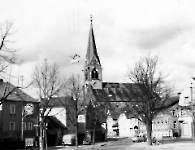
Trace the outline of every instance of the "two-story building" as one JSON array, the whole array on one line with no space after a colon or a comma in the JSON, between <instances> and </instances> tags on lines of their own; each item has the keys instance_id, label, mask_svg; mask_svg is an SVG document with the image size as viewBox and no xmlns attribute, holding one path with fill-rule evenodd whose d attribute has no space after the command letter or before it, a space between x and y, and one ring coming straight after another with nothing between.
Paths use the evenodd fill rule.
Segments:
<instances>
[{"instance_id":1,"label":"two-story building","mask_svg":"<svg viewBox=\"0 0 195 150\"><path fill-rule=\"evenodd\" d=\"M38 130L36 126L38 123L38 118L39 110L38 106L39 102L24 92L23 92L21 88L15 86L10 83L1 81L0 86L0 97L1 101L0 110L0 137L2 140L5 139L19 139L23 140L26 138L33 138L38 135ZM25 111L25 105L26 107L29 103L31 107L32 106L33 113L29 115Z\"/></svg>"}]
</instances>

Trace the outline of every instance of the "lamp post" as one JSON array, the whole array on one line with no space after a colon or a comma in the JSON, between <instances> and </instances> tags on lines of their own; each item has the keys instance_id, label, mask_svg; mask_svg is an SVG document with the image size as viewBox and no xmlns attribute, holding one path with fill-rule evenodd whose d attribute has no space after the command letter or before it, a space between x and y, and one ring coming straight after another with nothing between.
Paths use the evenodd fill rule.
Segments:
<instances>
[{"instance_id":1,"label":"lamp post","mask_svg":"<svg viewBox=\"0 0 195 150\"><path fill-rule=\"evenodd\" d=\"M43 108L42 107L38 110L40 111L39 114L39 119L40 125L39 123L40 131L39 140L39 144L40 150L43 150L43 117L42 119Z\"/></svg>"},{"instance_id":2,"label":"lamp post","mask_svg":"<svg viewBox=\"0 0 195 150\"><path fill-rule=\"evenodd\" d=\"M194 144L195 141L195 137L194 133L195 135L194 128L194 122L193 109L193 93L192 82L191 85L190 89L191 93L191 107L192 117L192 121L191 125L192 129L192 138Z\"/></svg>"},{"instance_id":3,"label":"lamp post","mask_svg":"<svg viewBox=\"0 0 195 150\"><path fill-rule=\"evenodd\" d=\"M25 119L26 115L24 112L25 105L22 109L22 115L21 128L21 141L23 141L23 137L24 123L24 117Z\"/></svg>"}]
</instances>

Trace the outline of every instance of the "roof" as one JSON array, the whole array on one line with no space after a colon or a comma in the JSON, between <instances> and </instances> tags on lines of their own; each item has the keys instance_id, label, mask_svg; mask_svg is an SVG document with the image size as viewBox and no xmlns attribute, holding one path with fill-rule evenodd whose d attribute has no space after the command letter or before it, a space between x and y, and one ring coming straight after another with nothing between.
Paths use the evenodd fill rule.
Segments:
<instances>
[{"instance_id":1,"label":"roof","mask_svg":"<svg viewBox=\"0 0 195 150\"><path fill-rule=\"evenodd\" d=\"M66 126L60 121L55 117L53 116L47 116L47 121L52 123L55 127L59 128L63 128L66 129Z\"/></svg>"},{"instance_id":2,"label":"roof","mask_svg":"<svg viewBox=\"0 0 195 150\"><path fill-rule=\"evenodd\" d=\"M46 98L41 100L40 105L41 106L45 106L49 108L58 107L64 107L69 110L74 109L75 109L75 104L73 98L70 96L65 96L63 97L53 97L50 99L49 100L47 99ZM79 105L80 103L78 102L79 107L78 108L80 112L79 111L79 115L84 114L86 113L86 109L85 108L87 107L84 107L88 104L83 103L80 105Z\"/></svg>"},{"instance_id":3,"label":"roof","mask_svg":"<svg viewBox=\"0 0 195 150\"><path fill-rule=\"evenodd\" d=\"M95 40L93 29L92 22L91 25L89 33L88 44L88 45L86 57L86 62L87 60L86 65L89 65L94 57L96 57L99 64L101 65L99 57L97 51Z\"/></svg>"},{"instance_id":4,"label":"roof","mask_svg":"<svg viewBox=\"0 0 195 150\"><path fill-rule=\"evenodd\" d=\"M125 109L121 109L126 104L122 102L130 102L131 98L131 93L132 89L136 91L138 87L137 84L131 83L115 83L103 82L102 85L102 89L94 89L91 87L92 92L97 102L106 102L110 101L113 102L113 105L117 105L114 103L116 102L122 107L115 107L110 113L113 119L118 119L119 115L125 112L126 116L127 114L127 118L131 118L132 116L133 115L126 112L125 111ZM176 96L168 99L165 103L163 108L167 108L171 107L179 102L179 98L180 97ZM134 101L135 103L135 100Z\"/></svg>"},{"instance_id":5,"label":"roof","mask_svg":"<svg viewBox=\"0 0 195 150\"><path fill-rule=\"evenodd\" d=\"M0 86L0 97L1 99L4 98L7 100L18 101L36 102L38 102L37 100L33 98L29 95L25 93L25 92L21 90L21 87L14 86L14 85L8 82L2 82Z\"/></svg>"},{"instance_id":6,"label":"roof","mask_svg":"<svg viewBox=\"0 0 195 150\"><path fill-rule=\"evenodd\" d=\"M102 89L92 89L92 91L94 95L95 96L97 101L101 102L105 101L120 102L125 101L129 101L129 96L130 90L127 89L132 88L136 88L136 84L130 83L115 83L103 82L102 85Z\"/></svg>"},{"instance_id":7,"label":"roof","mask_svg":"<svg viewBox=\"0 0 195 150\"><path fill-rule=\"evenodd\" d=\"M71 97L67 96L65 97L53 97L48 100L47 98L42 99L40 103L40 105L44 105L42 106L47 105L49 106L47 107L63 107L67 105L71 99Z\"/></svg>"}]
</instances>

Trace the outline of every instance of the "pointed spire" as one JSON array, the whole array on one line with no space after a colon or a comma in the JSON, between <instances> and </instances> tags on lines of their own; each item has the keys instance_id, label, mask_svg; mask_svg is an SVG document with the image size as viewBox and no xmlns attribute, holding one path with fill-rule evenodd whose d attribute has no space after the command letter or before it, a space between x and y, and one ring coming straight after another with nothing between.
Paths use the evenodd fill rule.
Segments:
<instances>
[{"instance_id":1,"label":"pointed spire","mask_svg":"<svg viewBox=\"0 0 195 150\"><path fill-rule=\"evenodd\" d=\"M100 60L97 52L95 40L93 29L92 22L92 14L90 18L91 24L91 25L89 33L88 45L86 57L86 62L87 60L86 65L90 64L92 59L94 58L92 57L96 57L99 64L101 65L100 62Z\"/></svg>"}]
</instances>

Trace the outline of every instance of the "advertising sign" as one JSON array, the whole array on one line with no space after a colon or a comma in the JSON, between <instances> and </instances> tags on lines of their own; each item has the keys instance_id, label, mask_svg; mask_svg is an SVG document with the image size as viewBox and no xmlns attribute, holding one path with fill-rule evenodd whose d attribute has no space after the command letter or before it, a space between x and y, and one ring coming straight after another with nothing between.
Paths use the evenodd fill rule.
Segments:
<instances>
[{"instance_id":1,"label":"advertising sign","mask_svg":"<svg viewBox=\"0 0 195 150\"><path fill-rule=\"evenodd\" d=\"M25 145L26 147L33 146L34 139L32 138L25 138Z\"/></svg>"}]
</instances>

